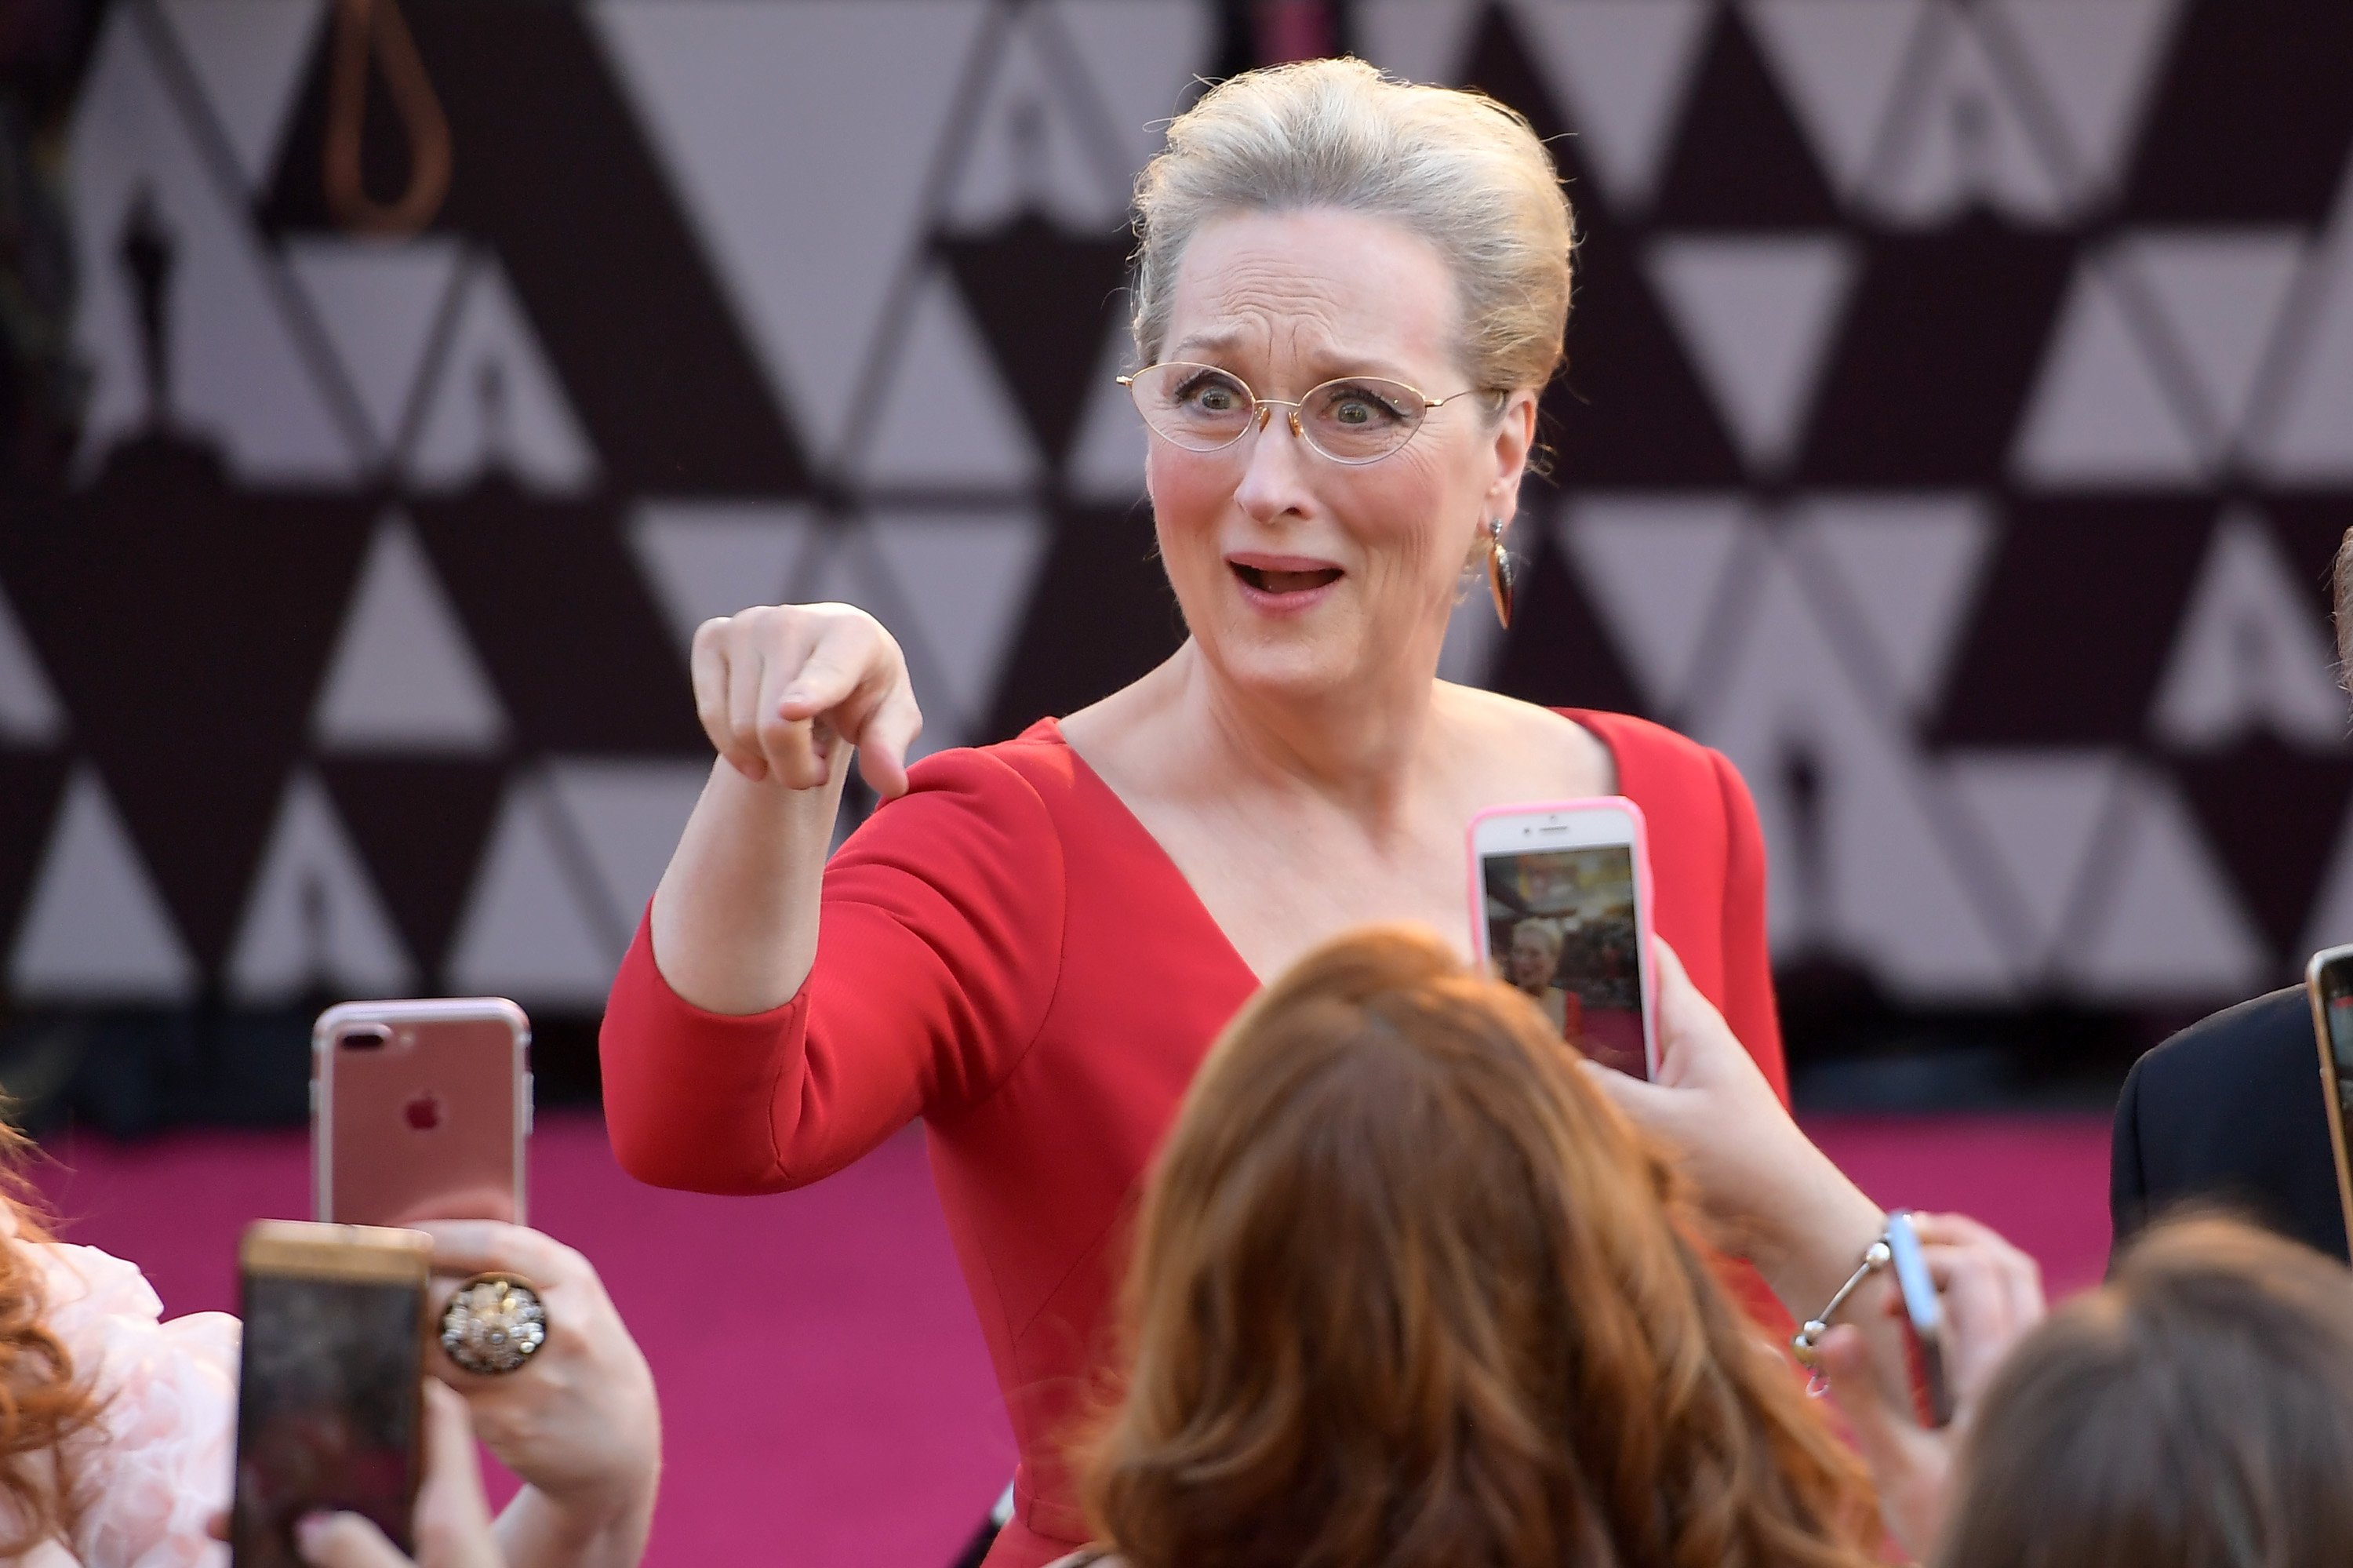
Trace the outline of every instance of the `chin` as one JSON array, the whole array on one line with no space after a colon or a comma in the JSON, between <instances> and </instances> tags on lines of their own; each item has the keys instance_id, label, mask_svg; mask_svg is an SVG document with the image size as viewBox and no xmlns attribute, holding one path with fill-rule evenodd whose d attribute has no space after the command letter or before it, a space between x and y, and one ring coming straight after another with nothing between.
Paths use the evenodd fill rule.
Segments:
<instances>
[{"instance_id":1,"label":"chin","mask_svg":"<svg viewBox=\"0 0 2353 1568\"><path fill-rule=\"evenodd\" d=\"M1229 629L1204 651L1229 680L1240 688L1289 700L1314 698L1345 687L1362 669L1364 662L1354 639L1292 630L1273 630L1258 625Z\"/></svg>"}]
</instances>

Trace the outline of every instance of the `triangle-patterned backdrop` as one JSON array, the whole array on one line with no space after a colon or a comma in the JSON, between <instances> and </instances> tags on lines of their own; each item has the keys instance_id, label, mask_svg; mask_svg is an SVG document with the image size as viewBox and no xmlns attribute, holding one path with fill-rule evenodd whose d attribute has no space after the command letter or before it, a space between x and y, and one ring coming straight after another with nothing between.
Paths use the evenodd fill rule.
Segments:
<instances>
[{"instance_id":1,"label":"triangle-patterned backdrop","mask_svg":"<svg viewBox=\"0 0 2353 1568\"><path fill-rule=\"evenodd\" d=\"M18 1007L279 1007L330 994L501 991L549 1015L592 1013L708 764L684 687L690 629L744 603L834 597L870 607L906 642L935 746L1000 736L1137 674L1180 636L1140 504L1142 434L1120 390L1124 193L1166 119L1219 58L1220 6L1196 0L399 0L450 154L447 196L424 230L394 241L354 235L334 209L336 16L326 0L115 0L98 37L70 126L67 190L82 267L74 341L93 378L85 436L66 490L20 505L0 532L0 977ZM1531 489L1514 534L1531 581L1509 638L1467 603L1448 670L1534 699L1643 711L1729 752L1755 789L1774 854L1774 942L1791 976L1831 971L1893 1019L2158 1016L2284 984L2315 945L2353 938L2353 751L2333 666L2323 573L2353 498L2353 8L2287 0L1363 0L1340 9L1349 43L1399 73L1488 88L1553 136L1586 233L1570 376L1549 398L1558 482ZM386 201L412 182L423 123L377 36L356 149L363 187Z\"/></svg>"}]
</instances>

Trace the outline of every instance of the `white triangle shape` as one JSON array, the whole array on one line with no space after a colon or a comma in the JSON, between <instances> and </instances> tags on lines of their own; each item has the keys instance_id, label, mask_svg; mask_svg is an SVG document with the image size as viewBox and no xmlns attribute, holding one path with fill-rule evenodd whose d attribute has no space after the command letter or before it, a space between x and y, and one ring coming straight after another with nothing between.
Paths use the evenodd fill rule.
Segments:
<instances>
[{"instance_id":1,"label":"white triangle shape","mask_svg":"<svg viewBox=\"0 0 2353 1568\"><path fill-rule=\"evenodd\" d=\"M1358 0L1352 16L1357 44L1366 58L1388 73L1409 81L1448 84L1459 82L1471 43L1472 28L1484 8L1482 0Z\"/></svg>"},{"instance_id":2,"label":"white triangle shape","mask_svg":"<svg viewBox=\"0 0 2353 1568\"><path fill-rule=\"evenodd\" d=\"M1679 727L1729 757L1753 792L1775 874L1768 884L1768 917L1778 955L1822 948L1866 965L1894 995L1920 1001L1997 999L2015 990L2017 966L1992 913L1981 906L1956 856L1968 849L1937 816L1938 800L1905 715L1861 687L1796 569L1759 539L1737 562L1741 617L1733 623L1733 643L1694 686ZM1815 776L1814 861L1800 853L1809 843L1789 764L1794 757L1810 760Z\"/></svg>"},{"instance_id":3,"label":"white triangle shape","mask_svg":"<svg viewBox=\"0 0 2353 1568\"><path fill-rule=\"evenodd\" d=\"M584 758L554 759L547 773L553 799L574 830L572 839L585 850L606 903L608 926L634 932L680 841L684 826L712 770L707 762Z\"/></svg>"},{"instance_id":4,"label":"white triangle shape","mask_svg":"<svg viewBox=\"0 0 2353 1568\"><path fill-rule=\"evenodd\" d=\"M704 621L754 606L786 603L816 524L810 508L801 503L660 501L643 503L628 527L630 539L640 566L681 648L691 649L695 631Z\"/></svg>"},{"instance_id":5,"label":"white triangle shape","mask_svg":"<svg viewBox=\"0 0 2353 1568\"><path fill-rule=\"evenodd\" d=\"M1116 119L1127 167L1137 170L1164 145L1166 122L1179 111L1197 77L1213 69L1218 26L1213 13L1194 0L1052 0L1051 11L1091 73L1098 101ZM1121 192L1122 211L1127 194Z\"/></svg>"},{"instance_id":6,"label":"white triangle shape","mask_svg":"<svg viewBox=\"0 0 2353 1568\"><path fill-rule=\"evenodd\" d=\"M1894 110L1894 97L1928 13L1927 0L1750 0L1741 9L1810 142L1840 193L1851 197L1860 188Z\"/></svg>"},{"instance_id":7,"label":"white triangle shape","mask_svg":"<svg viewBox=\"0 0 2353 1568\"><path fill-rule=\"evenodd\" d=\"M445 237L425 237L401 243L296 235L287 241L285 256L364 406L380 450L393 450L417 389L417 378L458 271L461 253L459 242Z\"/></svg>"},{"instance_id":8,"label":"white triangle shape","mask_svg":"<svg viewBox=\"0 0 2353 1568\"><path fill-rule=\"evenodd\" d=\"M2123 242L2121 261L2137 269L2175 343L2188 358L2216 428L2219 447L2242 429L2279 326L2281 310L2303 261L2305 244L2299 234L2278 230L2211 230L2137 234Z\"/></svg>"},{"instance_id":9,"label":"white triangle shape","mask_svg":"<svg viewBox=\"0 0 2353 1568\"><path fill-rule=\"evenodd\" d=\"M623 952L611 937L610 910L585 906L578 869L567 865L538 786L520 778L510 788L457 928L447 966L449 983L461 991L511 996L527 1005L592 1008L601 1005Z\"/></svg>"},{"instance_id":10,"label":"white triangle shape","mask_svg":"<svg viewBox=\"0 0 2353 1568\"><path fill-rule=\"evenodd\" d=\"M426 491L464 489L495 468L532 491L575 494L595 484L597 462L560 383L495 257L481 254L469 260L449 334L426 388L414 447L406 455L405 468L411 481Z\"/></svg>"},{"instance_id":11,"label":"white triangle shape","mask_svg":"<svg viewBox=\"0 0 2353 1568\"><path fill-rule=\"evenodd\" d=\"M2251 454L2265 477L2281 483L2333 485L2353 482L2353 178L2349 176L2328 249L2316 262L2317 273L2310 286L2311 313L2301 320L2291 320L2284 335L2284 373L2275 416L2265 429L2250 433Z\"/></svg>"},{"instance_id":12,"label":"white triangle shape","mask_svg":"<svg viewBox=\"0 0 2353 1568\"><path fill-rule=\"evenodd\" d=\"M354 995L397 996L415 986L415 970L365 868L318 779L305 770L290 780L276 826L264 853L227 962L227 984L238 1001L267 1005L289 1001L316 985Z\"/></svg>"},{"instance_id":13,"label":"white triangle shape","mask_svg":"<svg viewBox=\"0 0 2353 1568\"><path fill-rule=\"evenodd\" d=\"M869 482L926 485L1017 485L1031 482L1039 466L1035 448L1020 416L1013 391L996 368L980 334L944 271L934 267L922 285L859 468Z\"/></svg>"},{"instance_id":14,"label":"white triangle shape","mask_svg":"<svg viewBox=\"0 0 2353 1568\"><path fill-rule=\"evenodd\" d=\"M1915 713L1931 707L1938 694L1995 528L1980 497L1964 495L1891 495L1811 503L1801 508L1799 527L1809 543L1831 564L1846 590L1842 602L1865 622L1888 673Z\"/></svg>"},{"instance_id":15,"label":"white triangle shape","mask_svg":"<svg viewBox=\"0 0 2353 1568\"><path fill-rule=\"evenodd\" d=\"M53 743L64 731L66 715L11 605L4 589L0 590L0 739L13 744L37 747Z\"/></svg>"},{"instance_id":16,"label":"white triangle shape","mask_svg":"<svg viewBox=\"0 0 2353 1568\"><path fill-rule=\"evenodd\" d=\"M75 347L94 377L78 464L91 473L115 440L145 429L150 419L138 300L120 256L132 215L142 199L150 202L164 242L165 355L172 424L219 445L233 474L262 485L345 483L357 478L366 455L365 431L346 424L288 324L282 282L235 189L223 187L147 48L138 6L110 10L76 103L66 170L75 244L86 262L74 325Z\"/></svg>"},{"instance_id":17,"label":"white triangle shape","mask_svg":"<svg viewBox=\"0 0 2353 1568\"><path fill-rule=\"evenodd\" d=\"M2268 732L2292 744L2323 751L2343 750L2348 728L2345 693L2337 685L2334 657L2317 590L2300 583L2267 528L2253 515L2241 511L2225 517L2216 529L2155 700L2151 725L2169 746L2190 751L2226 747L2253 732Z\"/></svg>"},{"instance_id":18,"label":"white triangle shape","mask_svg":"<svg viewBox=\"0 0 2353 1568\"><path fill-rule=\"evenodd\" d=\"M870 523L873 538L914 619L916 633L927 652L932 676L971 726L986 720L993 704L999 674L1020 630L1048 535L1046 524L1029 513L944 515L916 513L880 513Z\"/></svg>"},{"instance_id":19,"label":"white triangle shape","mask_svg":"<svg viewBox=\"0 0 2353 1568\"><path fill-rule=\"evenodd\" d=\"M1987 847L2018 902L2031 949L2039 962L2049 955L2070 914L2101 826L2123 776L2121 758L2115 753L2053 751L1953 753L1947 761L1947 779L1962 808L1974 815L1977 841Z\"/></svg>"},{"instance_id":20,"label":"white triangle shape","mask_svg":"<svg viewBox=\"0 0 2353 1568\"><path fill-rule=\"evenodd\" d=\"M901 267L919 241L927 189L968 60L994 6L986 0L814 0L788 5L680 5L671 0L606 0L590 10L657 154L794 419L828 458L844 444L857 389Z\"/></svg>"},{"instance_id":21,"label":"white triangle shape","mask_svg":"<svg viewBox=\"0 0 2353 1568\"><path fill-rule=\"evenodd\" d=\"M8 969L10 988L27 1000L126 1002L177 1002L194 995L197 978L195 965L98 773L83 765L69 780L32 890Z\"/></svg>"},{"instance_id":22,"label":"white triangle shape","mask_svg":"<svg viewBox=\"0 0 2353 1568\"><path fill-rule=\"evenodd\" d=\"M248 189L259 191L269 180L279 139L327 8L322 0L161 0L160 6L199 81L210 109L227 136Z\"/></svg>"},{"instance_id":23,"label":"white triangle shape","mask_svg":"<svg viewBox=\"0 0 2353 1568\"><path fill-rule=\"evenodd\" d=\"M1752 465L1768 470L1787 463L1803 434L1825 359L1858 268L1851 245L1836 236L1822 235L1727 238L1684 238L1660 241L1651 250L1650 272L1725 421Z\"/></svg>"},{"instance_id":24,"label":"white triangle shape","mask_svg":"<svg viewBox=\"0 0 2353 1568\"><path fill-rule=\"evenodd\" d=\"M1565 556L1592 589L1589 595L1652 707L1663 712L1679 712L1691 692L1726 573L1753 521L1746 500L1736 496L1642 496L1606 498L1589 495L1570 502L1558 534Z\"/></svg>"},{"instance_id":25,"label":"white triangle shape","mask_svg":"<svg viewBox=\"0 0 2353 1568\"><path fill-rule=\"evenodd\" d=\"M2080 264L2021 421L2012 458L2013 470L2029 484L2043 486L2117 486L2195 482L2204 474L2199 447L2168 396L2107 275L2107 258L2093 256Z\"/></svg>"},{"instance_id":26,"label":"white triangle shape","mask_svg":"<svg viewBox=\"0 0 2353 1568\"><path fill-rule=\"evenodd\" d=\"M2080 197L2116 186L2137 139L2136 133L2167 55L2180 6L2179 0L1980 0L2025 57L2039 90L2038 98L2065 132L2075 170L2072 183Z\"/></svg>"},{"instance_id":27,"label":"white triangle shape","mask_svg":"<svg viewBox=\"0 0 2353 1568\"><path fill-rule=\"evenodd\" d=\"M1054 41L1044 36L1058 19L1041 6L1029 6L1011 13L991 74L976 108L958 131L959 168L947 199L946 214L951 228L969 231L991 228L1026 212L1041 213L1077 232L1113 231L1125 210L1132 168L1124 147L1104 148L1090 130L1085 108L1072 99L1090 90L1055 58Z\"/></svg>"},{"instance_id":28,"label":"white triangle shape","mask_svg":"<svg viewBox=\"0 0 2353 1568\"><path fill-rule=\"evenodd\" d=\"M1638 206L1648 203L1669 150L1696 63L1699 46L1715 13L1702 0L1514 0L1514 14L1540 66L1546 69L1578 138L1580 150L1616 203Z\"/></svg>"},{"instance_id":29,"label":"white triangle shape","mask_svg":"<svg viewBox=\"0 0 2353 1568\"><path fill-rule=\"evenodd\" d=\"M1898 224L1921 227L1945 223L1978 203L2023 225L2047 226L2063 220L2079 192L2064 152L2036 137L2031 111L2031 87L2022 88L2004 67L2004 51L1985 42L1985 18L1956 7L1942 13L1947 22L1931 33L1926 70L1907 70L1883 157L1875 158L1859 194L1878 215Z\"/></svg>"},{"instance_id":30,"label":"white triangle shape","mask_svg":"<svg viewBox=\"0 0 2353 1568\"><path fill-rule=\"evenodd\" d=\"M2064 968L2090 998L2145 1004L2157 1000L2199 1000L2243 996L2259 982L2270 961L2244 911L2193 819L2170 783L2144 772L2128 772L2119 807L2126 814L2115 862L2103 869L2112 879L2103 908L2094 912L2080 942L2071 944Z\"/></svg>"},{"instance_id":31,"label":"white triangle shape","mask_svg":"<svg viewBox=\"0 0 2353 1568\"><path fill-rule=\"evenodd\" d=\"M2324 880L2310 914L2300 951L2308 953L2353 941L2353 810L2349 810L2339 831Z\"/></svg>"},{"instance_id":32,"label":"white triangle shape","mask_svg":"<svg viewBox=\"0 0 2353 1568\"><path fill-rule=\"evenodd\" d=\"M1129 325L1124 320L1112 327L1096 373L1088 385L1086 406L1066 461L1068 488L1080 499L1102 504L1124 505L1145 498L1148 433L1127 390L1116 379L1135 359Z\"/></svg>"},{"instance_id":33,"label":"white triangle shape","mask_svg":"<svg viewBox=\"0 0 2353 1568\"><path fill-rule=\"evenodd\" d=\"M396 511L381 522L362 567L311 721L318 744L333 751L387 749L467 754L494 753L508 733L505 715L411 524Z\"/></svg>"}]
</instances>

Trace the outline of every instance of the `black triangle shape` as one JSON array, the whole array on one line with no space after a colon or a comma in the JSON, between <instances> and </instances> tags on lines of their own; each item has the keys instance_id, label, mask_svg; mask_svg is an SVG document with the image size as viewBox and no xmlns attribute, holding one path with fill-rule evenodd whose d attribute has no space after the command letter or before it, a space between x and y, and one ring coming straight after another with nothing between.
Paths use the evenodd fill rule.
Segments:
<instances>
[{"instance_id":1,"label":"black triangle shape","mask_svg":"<svg viewBox=\"0 0 2353 1568\"><path fill-rule=\"evenodd\" d=\"M432 228L474 239L496 253L612 482L632 492L798 493L808 489L807 470L778 398L741 333L698 242L580 7L457 0L405 0L402 8L450 128L453 170L448 196ZM333 19L329 18L290 117L259 217L271 233L334 230L323 196L322 155ZM378 197L396 193L406 182L407 144L378 80L371 83L363 136L363 182Z\"/></svg>"},{"instance_id":2,"label":"black triangle shape","mask_svg":"<svg viewBox=\"0 0 2353 1568\"><path fill-rule=\"evenodd\" d=\"M410 505L421 539L508 709L522 747L530 750L677 753L697 751L703 743L670 631L628 549L615 504L605 500L555 501L528 495L502 478L494 478L460 495Z\"/></svg>"},{"instance_id":3,"label":"black triangle shape","mask_svg":"<svg viewBox=\"0 0 2353 1568\"><path fill-rule=\"evenodd\" d=\"M1551 152L1571 197L1579 230L1575 301L1567 334L1567 368L1545 391L1540 437L1550 450L1549 466L1556 482L1571 486L1737 483L1743 472L1729 439L1639 266L1640 232L1624 225L1601 198L1599 184L1587 177L1578 147L1508 14L1490 5L1475 32L1463 79L1525 114Z\"/></svg>"},{"instance_id":4,"label":"black triangle shape","mask_svg":"<svg viewBox=\"0 0 2353 1568\"><path fill-rule=\"evenodd\" d=\"M1525 516L1514 541L1525 552L1535 539L1533 556L1521 563L1513 620L1491 683L1496 691L1537 705L1646 714L1644 702L1601 626L1583 587L1547 533L1529 526Z\"/></svg>"},{"instance_id":5,"label":"black triangle shape","mask_svg":"<svg viewBox=\"0 0 2353 1568\"><path fill-rule=\"evenodd\" d=\"M2270 736L2259 736L2224 752L2177 759L2173 766L2200 823L2275 953L2300 959L2299 948L2353 796L2353 761L2291 748Z\"/></svg>"},{"instance_id":6,"label":"black triangle shape","mask_svg":"<svg viewBox=\"0 0 2353 1568\"><path fill-rule=\"evenodd\" d=\"M1008 660L988 727L991 739L1015 736L1042 716L1065 715L1139 679L1176 652L1187 636L1179 609L1159 561L1154 525L1146 507L1068 507L1057 516L1052 543Z\"/></svg>"},{"instance_id":7,"label":"black triangle shape","mask_svg":"<svg viewBox=\"0 0 2353 1568\"><path fill-rule=\"evenodd\" d=\"M1956 654L1934 738L1938 745L2130 746L2142 739L2147 715L2208 546L2213 517L2212 503L2203 497L2116 496L2013 500L1973 616Z\"/></svg>"},{"instance_id":8,"label":"black triangle shape","mask_svg":"<svg viewBox=\"0 0 2353 1568\"><path fill-rule=\"evenodd\" d=\"M2126 178L2123 208L2127 222L2316 225L2329 212L2353 145L2353 6L2301 0L2192 0L2178 25L2167 66L2146 109L2135 159Z\"/></svg>"},{"instance_id":9,"label":"black triangle shape","mask_svg":"<svg viewBox=\"0 0 2353 1568\"><path fill-rule=\"evenodd\" d=\"M2074 242L2069 236L2017 229L1977 211L1957 225L1931 234L1874 235L1865 242L1863 268L1838 338L1830 351L1799 471L1807 481L1856 484L1998 484L2007 470L2009 455L2075 264Z\"/></svg>"},{"instance_id":10,"label":"black triangle shape","mask_svg":"<svg viewBox=\"0 0 2353 1568\"><path fill-rule=\"evenodd\" d=\"M347 828L410 952L430 978L438 976L480 862L506 787L506 766L499 761L391 758L333 758L317 765L335 810Z\"/></svg>"},{"instance_id":11,"label":"black triangle shape","mask_svg":"<svg viewBox=\"0 0 2353 1568\"><path fill-rule=\"evenodd\" d=\"M230 491L211 450L153 435L117 445L94 484L0 532L0 570L23 623L190 948L208 972L224 956L295 757L369 536L375 503L364 495Z\"/></svg>"},{"instance_id":12,"label":"black triangle shape","mask_svg":"<svg viewBox=\"0 0 2353 1568\"><path fill-rule=\"evenodd\" d=\"M1841 219L1838 204L1739 10L1726 7L1704 48L1677 139L1664 166L1653 219L1662 228L1834 227Z\"/></svg>"},{"instance_id":13,"label":"black triangle shape","mask_svg":"<svg viewBox=\"0 0 2353 1568\"><path fill-rule=\"evenodd\" d=\"M31 887L56 818L69 768L66 758L58 754L0 750L0 952L12 952L24 916Z\"/></svg>"},{"instance_id":14,"label":"black triangle shape","mask_svg":"<svg viewBox=\"0 0 2353 1568\"><path fill-rule=\"evenodd\" d=\"M994 233L944 238L936 243L1018 402L1026 424L1052 465L1059 471L1091 399L1094 377L1103 371L1103 346L1124 308L1128 242L1118 237L1094 238L1068 234L1039 215L1025 212Z\"/></svg>"}]
</instances>

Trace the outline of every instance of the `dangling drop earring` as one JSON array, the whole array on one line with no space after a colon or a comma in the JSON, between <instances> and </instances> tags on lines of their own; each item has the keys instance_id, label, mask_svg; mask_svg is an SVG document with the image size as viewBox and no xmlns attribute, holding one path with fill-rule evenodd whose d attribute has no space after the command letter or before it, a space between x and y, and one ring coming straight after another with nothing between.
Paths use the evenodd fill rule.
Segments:
<instances>
[{"instance_id":1,"label":"dangling drop earring","mask_svg":"<svg viewBox=\"0 0 2353 1568\"><path fill-rule=\"evenodd\" d=\"M1504 543L1504 520L1493 517L1485 524L1488 539L1487 559L1489 585L1497 615L1502 627L1508 630L1513 618L1514 588L1513 565Z\"/></svg>"}]
</instances>

